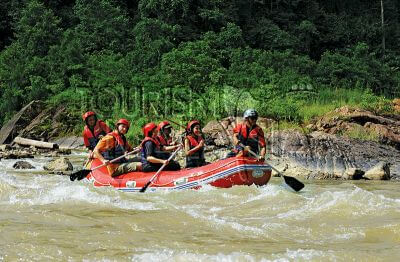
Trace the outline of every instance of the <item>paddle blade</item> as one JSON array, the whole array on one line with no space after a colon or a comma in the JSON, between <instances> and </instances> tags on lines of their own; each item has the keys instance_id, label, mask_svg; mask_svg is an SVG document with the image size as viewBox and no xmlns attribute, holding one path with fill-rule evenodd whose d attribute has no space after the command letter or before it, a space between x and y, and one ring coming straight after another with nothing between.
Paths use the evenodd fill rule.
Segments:
<instances>
[{"instance_id":1,"label":"paddle blade","mask_svg":"<svg viewBox=\"0 0 400 262\"><path fill-rule=\"evenodd\" d=\"M91 171L92 170L84 169L82 170L80 170L70 175L70 180L72 181L77 180L81 180L86 177L87 177L87 176Z\"/></svg>"},{"instance_id":2,"label":"paddle blade","mask_svg":"<svg viewBox=\"0 0 400 262\"><path fill-rule=\"evenodd\" d=\"M150 181L146 183L146 185L142 188L141 189L139 192L144 193L150 184L151 184L151 179Z\"/></svg>"},{"instance_id":3,"label":"paddle blade","mask_svg":"<svg viewBox=\"0 0 400 262\"><path fill-rule=\"evenodd\" d=\"M283 175L285 183L291 187L291 188L297 192L304 188L304 184L295 178L293 177Z\"/></svg>"}]
</instances>

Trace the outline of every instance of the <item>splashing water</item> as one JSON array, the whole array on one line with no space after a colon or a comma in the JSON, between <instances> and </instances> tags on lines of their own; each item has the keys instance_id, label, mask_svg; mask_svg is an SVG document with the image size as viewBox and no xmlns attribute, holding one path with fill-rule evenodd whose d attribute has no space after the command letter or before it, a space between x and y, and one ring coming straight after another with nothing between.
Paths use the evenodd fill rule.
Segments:
<instances>
[{"instance_id":1,"label":"splashing water","mask_svg":"<svg viewBox=\"0 0 400 262\"><path fill-rule=\"evenodd\" d=\"M70 182L67 176L50 175L43 171L43 166L47 159L28 159L37 169L18 171L11 169L15 160L0 160L0 260L10 261L19 260L82 260L185 261L313 261L362 259L367 261L386 260L395 260L400 257L400 193L396 182L344 181L306 181L306 187L299 193L295 193L282 186L280 178L273 178L267 187L241 186L225 189L217 189L207 185L201 189L176 192L136 193L124 193L111 188L95 188L88 182ZM80 165L83 157L78 156L73 164Z\"/></svg>"}]
</instances>

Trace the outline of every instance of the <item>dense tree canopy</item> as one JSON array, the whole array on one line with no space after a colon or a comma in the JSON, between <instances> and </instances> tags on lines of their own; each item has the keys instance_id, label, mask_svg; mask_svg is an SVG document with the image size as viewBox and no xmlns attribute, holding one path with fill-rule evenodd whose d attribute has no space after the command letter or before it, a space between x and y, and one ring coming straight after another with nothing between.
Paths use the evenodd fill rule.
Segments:
<instances>
[{"instance_id":1,"label":"dense tree canopy","mask_svg":"<svg viewBox=\"0 0 400 262\"><path fill-rule=\"evenodd\" d=\"M0 2L0 111L0 124L32 99L41 99L51 103L65 104L78 115L85 110L92 109L109 118L124 115L129 118L162 116L167 114L208 117L212 114L223 116L233 111L222 103L227 105L235 100L227 93L250 94L241 103L258 107L264 114L276 117L283 115L291 119L296 119L296 110L315 96L293 95L293 91L310 87L316 95L323 90L365 90L370 95L391 97L400 96L400 2L396 0L354 0L332 1L310 0L221 0L214 1L172 0L146 0L129 1L101 0L97 1L81 0L13 0Z\"/></svg>"}]
</instances>

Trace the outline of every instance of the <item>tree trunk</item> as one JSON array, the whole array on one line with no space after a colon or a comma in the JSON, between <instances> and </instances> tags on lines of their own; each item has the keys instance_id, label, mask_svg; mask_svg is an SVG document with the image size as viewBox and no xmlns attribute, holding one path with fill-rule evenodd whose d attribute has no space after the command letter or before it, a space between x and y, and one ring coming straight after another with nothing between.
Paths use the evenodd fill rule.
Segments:
<instances>
[{"instance_id":1,"label":"tree trunk","mask_svg":"<svg viewBox=\"0 0 400 262\"><path fill-rule=\"evenodd\" d=\"M20 137L16 137L13 142L20 145L29 146L34 146L39 148L58 149L58 145L54 143L52 143L40 141L29 139L24 138Z\"/></svg>"}]
</instances>

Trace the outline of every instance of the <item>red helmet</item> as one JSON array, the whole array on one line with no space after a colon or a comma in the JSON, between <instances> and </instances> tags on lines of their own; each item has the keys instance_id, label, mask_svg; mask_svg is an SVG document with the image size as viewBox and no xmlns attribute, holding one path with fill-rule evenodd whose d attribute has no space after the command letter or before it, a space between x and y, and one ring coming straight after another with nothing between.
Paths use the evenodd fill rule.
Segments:
<instances>
[{"instance_id":1,"label":"red helmet","mask_svg":"<svg viewBox=\"0 0 400 262\"><path fill-rule=\"evenodd\" d=\"M170 128L171 126L169 122L167 121L164 121L160 122L157 128L158 131L161 131L165 128Z\"/></svg>"},{"instance_id":2,"label":"red helmet","mask_svg":"<svg viewBox=\"0 0 400 262\"><path fill-rule=\"evenodd\" d=\"M194 126L196 125L200 125L200 122L196 120L193 120L189 122L187 126L187 130L190 131L191 131Z\"/></svg>"},{"instance_id":3,"label":"red helmet","mask_svg":"<svg viewBox=\"0 0 400 262\"><path fill-rule=\"evenodd\" d=\"M157 128L157 125L154 123L152 122L147 124L143 127L142 131L143 129L143 133L145 137L148 137L150 132Z\"/></svg>"},{"instance_id":4,"label":"red helmet","mask_svg":"<svg viewBox=\"0 0 400 262\"><path fill-rule=\"evenodd\" d=\"M83 121L86 121L87 118L91 116L96 116L96 113L92 111L87 111L89 112L84 113L82 116Z\"/></svg>"},{"instance_id":5,"label":"red helmet","mask_svg":"<svg viewBox=\"0 0 400 262\"><path fill-rule=\"evenodd\" d=\"M126 119L120 119L116 124L117 128L119 124L123 124L127 126L127 129L131 128L130 127L130 122Z\"/></svg>"}]
</instances>

